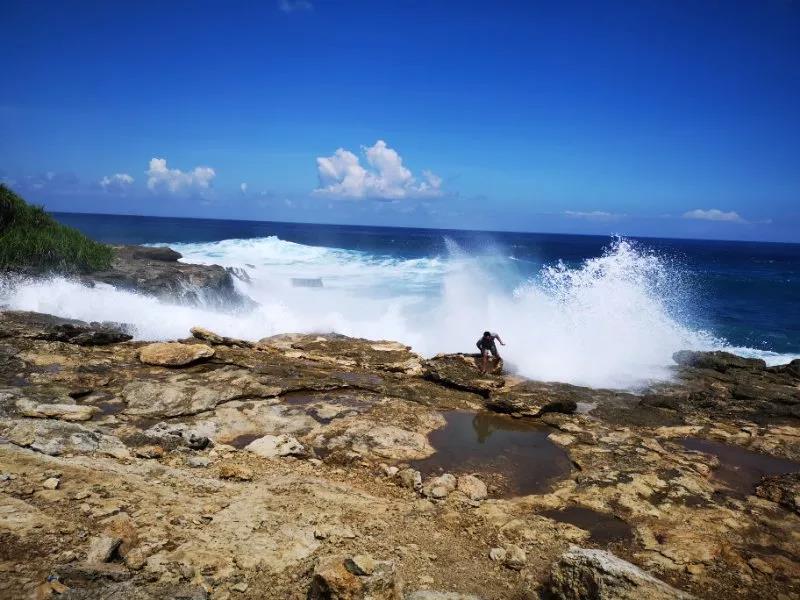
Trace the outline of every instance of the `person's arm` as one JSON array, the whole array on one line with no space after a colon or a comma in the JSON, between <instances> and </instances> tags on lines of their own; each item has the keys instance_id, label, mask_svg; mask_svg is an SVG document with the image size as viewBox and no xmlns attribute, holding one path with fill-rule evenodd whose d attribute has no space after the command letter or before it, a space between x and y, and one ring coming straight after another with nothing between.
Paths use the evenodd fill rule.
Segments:
<instances>
[{"instance_id":1,"label":"person's arm","mask_svg":"<svg viewBox=\"0 0 800 600\"><path fill-rule=\"evenodd\" d=\"M481 351L483 350L482 343L482 338L478 340L476 344L477 348Z\"/></svg>"},{"instance_id":2,"label":"person's arm","mask_svg":"<svg viewBox=\"0 0 800 600\"><path fill-rule=\"evenodd\" d=\"M495 334L494 336L500 344L504 346L505 345L503 341L501 339L499 335Z\"/></svg>"}]
</instances>

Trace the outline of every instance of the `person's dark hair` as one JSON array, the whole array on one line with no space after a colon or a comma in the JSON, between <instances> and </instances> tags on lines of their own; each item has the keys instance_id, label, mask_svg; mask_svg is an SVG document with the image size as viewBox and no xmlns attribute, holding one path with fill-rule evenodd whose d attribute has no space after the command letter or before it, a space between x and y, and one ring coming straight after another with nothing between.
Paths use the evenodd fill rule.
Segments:
<instances>
[{"instance_id":1,"label":"person's dark hair","mask_svg":"<svg viewBox=\"0 0 800 600\"><path fill-rule=\"evenodd\" d=\"M491 335L492 334L488 331L485 331L483 334L484 337L490 337Z\"/></svg>"}]
</instances>

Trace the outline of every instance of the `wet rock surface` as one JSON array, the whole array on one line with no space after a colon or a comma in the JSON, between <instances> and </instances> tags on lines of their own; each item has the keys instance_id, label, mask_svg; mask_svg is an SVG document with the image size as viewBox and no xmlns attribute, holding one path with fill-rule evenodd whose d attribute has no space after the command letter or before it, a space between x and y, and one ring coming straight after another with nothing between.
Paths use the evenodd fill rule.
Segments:
<instances>
[{"instance_id":1,"label":"wet rock surface","mask_svg":"<svg viewBox=\"0 0 800 600\"><path fill-rule=\"evenodd\" d=\"M6 337L21 337L41 340L65 342L85 346L112 344L129 340L133 337L127 333L125 325L112 323L90 323L43 314L23 311L1 311L0 316L0 339Z\"/></svg>"},{"instance_id":2,"label":"wet rock surface","mask_svg":"<svg viewBox=\"0 0 800 600\"><path fill-rule=\"evenodd\" d=\"M200 265L177 262L182 256L172 249L128 245L114 247L115 253L110 270L91 273L83 277L83 281L91 285L98 283L108 284L118 288L132 290L162 298L192 304L202 303L222 308L249 305L252 301L240 295L235 289L232 275L224 268L218 265Z\"/></svg>"},{"instance_id":3,"label":"wet rock surface","mask_svg":"<svg viewBox=\"0 0 800 600\"><path fill-rule=\"evenodd\" d=\"M62 320L32 313L0 313L0 597L29 597L37 590L70 598L412 598L423 599L590 598L800 598L800 516L797 511L800 464L800 420L795 411L800 375L793 365L775 367L721 353L678 355L672 382L658 384L640 394L521 380L509 374L480 374L472 355L442 355L425 361L400 344L327 335L279 335L253 344L195 327L193 338L169 344L214 350L180 365L140 359L147 344L106 337L103 344L83 344L77 336L106 327ZM144 260L178 266L172 254L146 251Z\"/></svg>"}]
</instances>

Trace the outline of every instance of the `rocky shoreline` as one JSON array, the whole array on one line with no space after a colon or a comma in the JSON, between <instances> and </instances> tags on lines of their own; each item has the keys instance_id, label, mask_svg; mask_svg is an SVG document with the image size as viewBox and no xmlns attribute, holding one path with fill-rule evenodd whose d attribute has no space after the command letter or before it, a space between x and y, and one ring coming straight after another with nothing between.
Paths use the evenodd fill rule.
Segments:
<instances>
[{"instance_id":1,"label":"rocky shoreline","mask_svg":"<svg viewBox=\"0 0 800 600\"><path fill-rule=\"evenodd\" d=\"M33 313L0 311L0 598L351 598L437 600L556 598L800 598L800 360L778 368L724 353L677 353L673 382L659 384L640 394L524 380L504 374L481 375L471 355L441 355L425 361L401 344L328 335L281 335L254 342L223 337L197 326L187 339L155 344L132 341L124 326L81 322ZM160 249L128 250L112 275L93 275L93 280L171 293L179 287L157 284L179 278L226 293L233 291L230 273L219 267L193 271ZM500 470L477 451L483 443L526 439L535 430L540 447L523 448L544 463L513 461ZM552 463L536 493L519 493L515 480ZM433 457L444 456L440 435L459 444L450 463L425 471Z\"/></svg>"},{"instance_id":2,"label":"rocky shoreline","mask_svg":"<svg viewBox=\"0 0 800 600\"><path fill-rule=\"evenodd\" d=\"M92 272L81 277L82 282L89 285L106 284L125 290L131 290L175 302L197 305L204 305L218 309L233 310L251 305L253 301L236 291L234 283L235 271L216 265L202 265L178 262L183 256L171 248L130 245L113 246L114 256L109 270Z\"/></svg>"}]
</instances>

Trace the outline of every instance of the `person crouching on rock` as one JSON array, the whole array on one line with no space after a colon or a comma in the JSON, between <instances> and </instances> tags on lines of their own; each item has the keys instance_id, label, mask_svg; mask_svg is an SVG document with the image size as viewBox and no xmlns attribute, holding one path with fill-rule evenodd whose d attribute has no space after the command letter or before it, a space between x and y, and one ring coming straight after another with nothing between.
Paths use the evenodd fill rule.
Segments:
<instances>
[{"instance_id":1,"label":"person crouching on rock","mask_svg":"<svg viewBox=\"0 0 800 600\"><path fill-rule=\"evenodd\" d=\"M482 363L481 364L481 370L484 374L488 372L489 353L491 353L495 361L495 367L501 361L495 342L496 339L501 345L505 345L497 333L485 331L476 344L481 354Z\"/></svg>"}]
</instances>

